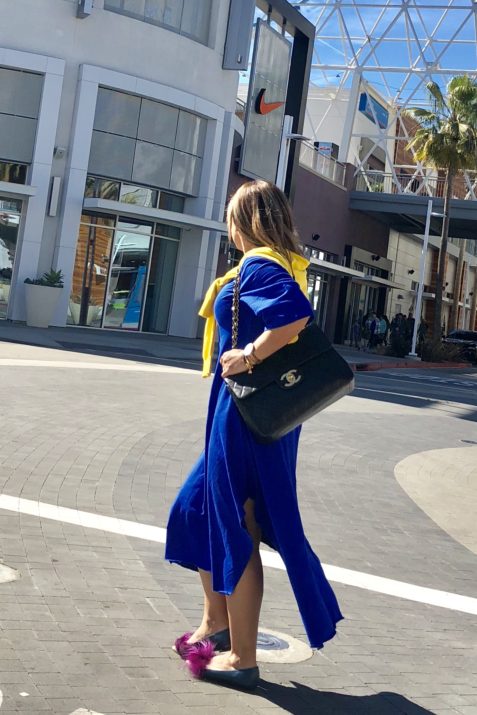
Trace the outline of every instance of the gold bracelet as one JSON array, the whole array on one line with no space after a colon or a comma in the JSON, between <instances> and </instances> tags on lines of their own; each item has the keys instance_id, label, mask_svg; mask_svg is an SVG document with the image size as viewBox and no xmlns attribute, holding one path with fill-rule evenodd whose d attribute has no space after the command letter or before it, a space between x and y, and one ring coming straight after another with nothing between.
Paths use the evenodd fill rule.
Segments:
<instances>
[{"instance_id":1,"label":"gold bracelet","mask_svg":"<svg viewBox=\"0 0 477 715\"><path fill-rule=\"evenodd\" d=\"M248 373L251 374L252 374L254 365L249 359L249 357L244 354L242 356L244 360L245 364L248 369Z\"/></svg>"},{"instance_id":2,"label":"gold bracelet","mask_svg":"<svg viewBox=\"0 0 477 715\"><path fill-rule=\"evenodd\" d=\"M260 360L262 359L259 359L256 353L256 349L254 345L253 348L251 355L249 357L253 358L254 362L253 363L254 366L259 364L264 361Z\"/></svg>"}]
</instances>

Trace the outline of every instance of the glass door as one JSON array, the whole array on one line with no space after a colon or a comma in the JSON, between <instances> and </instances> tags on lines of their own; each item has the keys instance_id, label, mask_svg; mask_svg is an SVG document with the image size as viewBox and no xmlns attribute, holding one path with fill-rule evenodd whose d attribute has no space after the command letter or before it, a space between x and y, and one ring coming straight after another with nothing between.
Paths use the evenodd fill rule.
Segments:
<instances>
[{"instance_id":1,"label":"glass door","mask_svg":"<svg viewBox=\"0 0 477 715\"><path fill-rule=\"evenodd\" d=\"M97 327L101 327L109 268L110 255L113 242L115 217L97 216L83 214L79 230L72 281L72 288L67 319L67 324Z\"/></svg>"},{"instance_id":2,"label":"glass door","mask_svg":"<svg viewBox=\"0 0 477 715\"><path fill-rule=\"evenodd\" d=\"M308 296L315 314L315 322L323 329L325 321L328 297L328 275L326 274L313 271L309 271L308 276Z\"/></svg>"},{"instance_id":3,"label":"glass door","mask_svg":"<svg viewBox=\"0 0 477 715\"><path fill-rule=\"evenodd\" d=\"M143 324L143 331L167 333L169 320L169 316L173 290L180 236L180 229L176 227L158 224L156 228L156 235L151 257L151 262Z\"/></svg>"},{"instance_id":4,"label":"glass door","mask_svg":"<svg viewBox=\"0 0 477 715\"><path fill-rule=\"evenodd\" d=\"M146 286L148 277L149 260L153 231L153 224L133 223L120 219L117 224L114 239L110 264L110 269L103 321L103 327L110 328L132 330L140 330L142 318Z\"/></svg>"},{"instance_id":5,"label":"glass door","mask_svg":"<svg viewBox=\"0 0 477 715\"><path fill-rule=\"evenodd\" d=\"M7 198L0 197L0 319L7 318L13 268L16 251L19 225L22 205L21 201Z\"/></svg>"}]
</instances>

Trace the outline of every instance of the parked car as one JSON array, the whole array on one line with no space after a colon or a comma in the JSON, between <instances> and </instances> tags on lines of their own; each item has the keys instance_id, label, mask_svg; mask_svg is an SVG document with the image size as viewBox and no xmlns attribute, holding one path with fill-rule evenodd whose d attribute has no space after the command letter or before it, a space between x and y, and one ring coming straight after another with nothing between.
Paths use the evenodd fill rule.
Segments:
<instances>
[{"instance_id":1,"label":"parked car","mask_svg":"<svg viewBox=\"0 0 477 715\"><path fill-rule=\"evenodd\" d=\"M443 342L461 347L461 354L463 358L472 362L477 362L477 331L464 330L460 330L452 330L443 340Z\"/></svg>"}]
</instances>

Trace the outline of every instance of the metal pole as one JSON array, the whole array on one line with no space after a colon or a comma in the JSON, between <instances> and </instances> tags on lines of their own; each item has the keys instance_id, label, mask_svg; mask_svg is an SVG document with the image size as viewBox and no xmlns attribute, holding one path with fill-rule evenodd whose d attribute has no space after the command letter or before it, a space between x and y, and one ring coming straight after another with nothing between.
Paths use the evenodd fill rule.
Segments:
<instances>
[{"instance_id":1,"label":"metal pole","mask_svg":"<svg viewBox=\"0 0 477 715\"><path fill-rule=\"evenodd\" d=\"M428 202L424 237L421 254L419 277L419 282L414 315L414 326L410 356L415 357L417 356L416 349L418 328L421 321L422 300L424 288L425 265L426 261L428 247L430 224L433 203L431 198Z\"/></svg>"},{"instance_id":2,"label":"metal pole","mask_svg":"<svg viewBox=\"0 0 477 715\"><path fill-rule=\"evenodd\" d=\"M464 275L463 290L463 305L461 319L461 327L463 330L467 329L466 320L466 312L467 298L468 284L469 264L465 262L465 253L467 246L467 242L465 239L464 246L464 265L463 270L465 271Z\"/></svg>"}]
</instances>

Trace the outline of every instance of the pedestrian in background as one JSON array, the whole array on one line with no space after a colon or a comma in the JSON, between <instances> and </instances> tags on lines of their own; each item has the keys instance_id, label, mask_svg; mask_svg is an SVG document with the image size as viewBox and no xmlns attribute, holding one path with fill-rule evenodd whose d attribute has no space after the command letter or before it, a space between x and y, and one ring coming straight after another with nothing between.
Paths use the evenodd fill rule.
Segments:
<instances>
[{"instance_id":1,"label":"pedestrian in background","mask_svg":"<svg viewBox=\"0 0 477 715\"><path fill-rule=\"evenodd\" d=\"M360 350L362 333L361 330L361 324L359 318L355 317L352 327L352 344L356 349Z\"/></svg>"},{"instance_id":2,"label":"pedestrian in background","mask_svg":"<svg viewBox=\"0 0 477 715\"><path fill-rule=\"evenodd\" d=\"M219 357L212 385L206 428L205 449L179 493L171 509L167 532L166 559L199 572L204 592L204 610L202 622L193 633L187 633L177 639L175 647L196 677L248 689L256 687L259 675L256 659L257 632L263 589L263 577L259 546L262 541L279 552L285 564L311 646L318 649L335 635L337 622L342 618L335 596L304 533L297 500L295 470L300 429L296 428L271 444L259 443L243 421L229 393L223 378L249 370L295 338L314 315L307 297L306 270L308 262L301 254L288 200L276 186L263 181L253 181L241 186L229 202L227 217L230 239L244 254L237 269L233 269L210 287L200 313L207 317L205 336L205 374L209 373L215 317L219 327ZM233 279L240 272L240 295L237 349L231 349Z\"/></svg>"}]
</instances>

